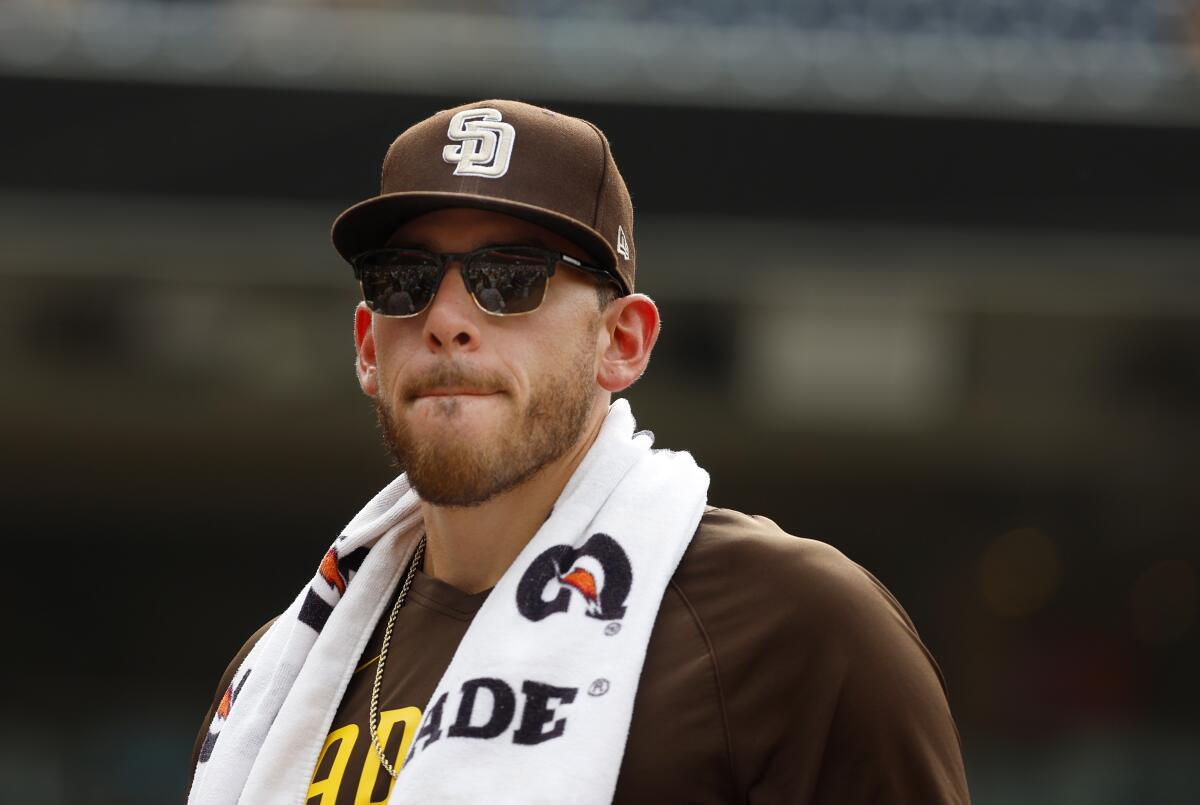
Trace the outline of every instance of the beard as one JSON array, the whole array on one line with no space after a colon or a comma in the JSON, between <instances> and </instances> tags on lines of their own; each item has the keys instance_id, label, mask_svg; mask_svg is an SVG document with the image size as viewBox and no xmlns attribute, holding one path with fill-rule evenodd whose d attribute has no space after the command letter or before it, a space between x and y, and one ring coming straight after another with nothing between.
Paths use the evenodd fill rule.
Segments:
<instances>
[{"instance_id":1,"label":"beard","mask_svg":"<svg viewBox=\"0 0 1200 805\"><path fill-rule=\"evenodd\" d=\"M376 413L384 442L398 469L407 473L410 484L424 501L435 505L455 507L477 506L522 484L547 465L562 457L581 438L596 396L591 340L584 339L564 375L544 376L531 387L528 405L497 426L490 438L472 438L462 435L470 431L448 427L444 435L420 438L380 395L374 398ZM467 370L459 364L447 363L404 384L402 400L409 401L422 389L444 386L486 389L503 389L503 378ZM435 414L449 423L462 407L458 399L437 400Z\"/></svg>"}]
</instances>

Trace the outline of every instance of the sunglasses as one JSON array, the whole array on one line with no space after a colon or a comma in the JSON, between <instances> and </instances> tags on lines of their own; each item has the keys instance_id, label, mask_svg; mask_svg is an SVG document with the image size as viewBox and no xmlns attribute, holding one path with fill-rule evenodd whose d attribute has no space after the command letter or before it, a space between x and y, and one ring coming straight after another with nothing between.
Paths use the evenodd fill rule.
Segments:
<instances>
[{"instance_id":1,"label":"sunglasses","mask_svg":"<svg viewBox=\"0 0 1200 805\"><path fill-rule=\"evenodd\" d=\"M450 263L457 262L466 288L480 310L491 315L502 316L522 315L535 311L545 298L550 278L559 262L619 286L608 270L584 263L564 253L531 246L490 246L466 253L435 253L416 249L387 248L368 251L353 257L351 264L368 308L379 315L401 318L417 316L430 306Z\"/></svg>"}]
</instances>

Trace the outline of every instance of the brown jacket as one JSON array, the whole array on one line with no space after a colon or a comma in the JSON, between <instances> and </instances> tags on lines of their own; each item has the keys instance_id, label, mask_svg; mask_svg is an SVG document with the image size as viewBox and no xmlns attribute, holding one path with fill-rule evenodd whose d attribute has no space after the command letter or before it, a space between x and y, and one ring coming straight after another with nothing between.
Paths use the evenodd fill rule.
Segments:
<instances>
[{"instance_id":1,"label":"brown jacket","mask_svg":"<svg viewBox=\"0 0 1200 805\"><path fill-rule=\"evenodd\" d=\"M969 803L958 737L938 669L899 603L875 578L829 545L788 535L766 518L709 508L667 589L649 643L614 803L839 803ZM486 592L471 596L419 573L396 622L379 708L392 725L384 746L393 762L410 739L421 713ZM381 623L345 693L315 771L308 805L337 805L385 801L391 780L375 758L365 722L382 631ZM247 642L227 670L197 738L193 766L220 697L244 656L266 629L266 625Z\"/></svg>"}]
</instances>

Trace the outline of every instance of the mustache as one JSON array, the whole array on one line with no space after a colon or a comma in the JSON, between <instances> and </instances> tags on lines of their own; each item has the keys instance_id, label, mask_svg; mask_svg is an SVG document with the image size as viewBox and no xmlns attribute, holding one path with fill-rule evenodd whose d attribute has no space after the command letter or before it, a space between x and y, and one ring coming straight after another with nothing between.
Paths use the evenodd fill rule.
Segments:
<instances>
[{"instance_id":1,"label":"mustache","mask_svg":"<svg viewBox=\"0 0 1200 805\"><path fill-rule=\"evenodd\" d=\"M401 387L403 399L410 400L436 389L450 387L485 392L505 391L506 385L503 378L499 373L470 369L458 363L440 363L405 379Z\"/></svg>"}]
</instances>

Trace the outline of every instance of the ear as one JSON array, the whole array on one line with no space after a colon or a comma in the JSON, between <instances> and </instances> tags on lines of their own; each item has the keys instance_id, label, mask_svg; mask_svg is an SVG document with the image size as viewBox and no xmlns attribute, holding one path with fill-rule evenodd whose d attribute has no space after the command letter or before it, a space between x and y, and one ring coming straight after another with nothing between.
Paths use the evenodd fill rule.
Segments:
<instances>
[{"instance_id":1,"label":"ear","mask_svg":"<svg viewBox=\"0 0 1200 805\"><path fill-rule=\"evenodd\" d=\"M375 397L378 392L376 348L374 336L372 312L360 301L355 310L355 322L356 372L361 388L366 395Z\"/></svg>"},{"instance_id":2,"label":"ear","mask_svg":"<svg viewBox=\"0 0 1200 805\"><path fill-rule=\"evenodd\" d=\"M651 352L659 334L660 322L659 314L654 301L644 294L634 294L613 300L602 316L601 351L597 375L598 384L609 392L620 392L632 385L643 373L649 361Z\"/></svg>"}]
</instances>

